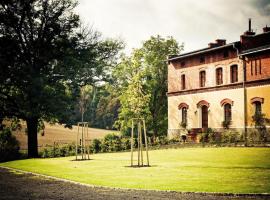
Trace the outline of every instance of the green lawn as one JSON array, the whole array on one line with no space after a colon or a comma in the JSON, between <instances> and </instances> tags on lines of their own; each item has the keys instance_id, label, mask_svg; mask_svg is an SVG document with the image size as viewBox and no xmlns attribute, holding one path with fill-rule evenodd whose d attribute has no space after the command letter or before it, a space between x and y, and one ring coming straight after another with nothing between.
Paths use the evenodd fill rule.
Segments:
<instances>
[{"instance_id":1,"label":"green lawn","mask_svg":"<svg viewBox=\"0 0 270 200\"><path fill-rule=\"evenodd\" d=\"M74 157L57 158L49 159L33 159L14 161L0 164L0 165L19 169L53 176L72 180L84 183L102 186L120 187L125 188L141 188L146 189L169 190L196 192L215 192L238 193L270 193L270 148L185 148L181 149L154 150L149 152L151 168L133 168L127 167L130 163L130 153L112 153L91 155L93 160L85 161L72 161Z\"/></svg>"}]
</instances>

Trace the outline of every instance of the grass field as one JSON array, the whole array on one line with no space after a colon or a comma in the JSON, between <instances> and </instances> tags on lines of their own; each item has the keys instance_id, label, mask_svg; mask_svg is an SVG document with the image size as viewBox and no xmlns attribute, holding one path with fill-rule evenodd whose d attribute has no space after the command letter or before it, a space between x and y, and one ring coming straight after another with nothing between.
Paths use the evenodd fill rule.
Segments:
<instances>
[{"instance_id":1,"label":"grass field","mask_svg":"<svg viewBox=\"0 0 270 200\"><path fill-rule=\"evenodd\" d=\"M184 148L180 149L171 149L150 151L150 161L151 167L137 168L128 167L130 163L130 152L119 153L96 154L91 156L92 160L86 161L73 161L74 157L57 158L49 159L33 159L14 161L0 164L0 165L19 169L58 177L94 185L127 188L135 188L165 190L170 190L196 192L214 192L237 193L270 193L270 148Z\"/></svg>"},{"instance_id":2,"label":"grass field","mask_svg":"<svg viewBox=\"0 0 270 200\"><path fill-rule=\"evenodd\" d=\"M41 134L38 134L38 146L41 148L47 145L53 145L54 142L62 142L71 143L76 141L77 126L73 126L73 129L64 128L64 126L59 124L51 125L47 123L45 125L45 135L41 137ZM120 132L116 131L108 130L103 129L89 128L89 133L90 139L99 138L103 138L106 134L110 133L114 133L118 134ZM27 149L27 135L25 134L25 130L26 126L25 123L22 123L22 130L20 131L15 132L14 134L19 142L20 142L20 146L22 150Z\"/></svg>"}]
</instances>

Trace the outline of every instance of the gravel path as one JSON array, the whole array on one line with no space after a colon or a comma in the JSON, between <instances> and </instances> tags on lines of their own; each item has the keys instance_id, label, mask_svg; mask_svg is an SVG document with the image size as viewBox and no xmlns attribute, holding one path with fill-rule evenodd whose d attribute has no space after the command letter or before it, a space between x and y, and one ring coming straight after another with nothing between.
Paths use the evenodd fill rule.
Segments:
<instances>
[{"instance_id":1,"label":"gravel path","mask_svg":"<svg viewBox=\"0 0 270 200\"><path fill-rule=\"evenodd\" d=\"M153 200L166 199L170 200L174 199L189 200L213 200L217 199L221 200L228 199L270 199L270 195L266 196L256 195L251 196L217 195L211 194L189 193L167 192L136 190L115 189L111 189L99 187L90 187L62 181L52 179L48 179L43 177L27 173L20 173L1 168L0 169L0 200L8 200L15 199L22 200L45 199L49 200L58 199L72 199L76 200L87 199L99 200L104 199L108 200L123 199L131 199L135 200L140 199L148 199Z\"/></svg>"}]
</instances>

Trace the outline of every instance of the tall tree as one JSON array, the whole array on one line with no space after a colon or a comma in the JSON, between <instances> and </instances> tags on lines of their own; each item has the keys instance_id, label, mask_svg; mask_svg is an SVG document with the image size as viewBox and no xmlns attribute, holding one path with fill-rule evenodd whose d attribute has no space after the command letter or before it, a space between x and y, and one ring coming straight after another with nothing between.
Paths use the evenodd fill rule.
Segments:
<instances>
[{"instance_id":1,"label":"tall tree","mask_svg":"<svg viewBox=\"0 0 270 200\"><path fill-rule=\"evenodd\" d=\"M144 64L146 68L146 75L148 90L151 96L149 104L149 109L151 114L150 126L149 128L153 131L153 135L155 136L163 134L166 134L168 125L167 122L168 122L167 109L168 111L167 98L167 76L167 59L168 55L178 55L183 48L183 45L179 45L175 39L171 37L163 38L157 34L157 36L153 36L148 40L143 43L142 52L144 60Z\"/></svg>"},{"instance_id":2,"label":"tall tree","mask_svg":"<svg viewBox=\"0 0 270 200\"><path fill-rule=\"evenodd\" d=\"M153 136L163 135L166 134L167 126L167 98L166 94L167 90L167 56L177 54L183 49L183 45L179 45L176 40L171 37L163 38L160 36L155 36L144 42L142 47L139 49L135 49L130 57L123 57L121 62L115 69L113 74L115 78L114 85L117 91L119 91L121 106L119 117L119 119L116 124L124 130L127 128L126 123L127 119L131 118L133 110L131 101L134 101L134 105L140 105L138 101L140 92L135 90L134 84L140 83L144 96L149 97L146 101L141 101L145 106L143 110L145 111L144 116L146 119L147 125Z\"/></svg>"},{"instance_id":3,"label":"tall tree","mask_svg":"<svg viewBox=\"0 0 270 200\"><path fill-rule=\"evenodd\" d=\"M38 157L37 140L37 128L39 120L67 122L71 114L78 99L80 86L91 84L106 78L109 76L109 67L114 61L115 56L122 47L122 43L114 40L101 40L99 33L80 27L80 23L79 16L74 13L74 9L77 4L75 0L1 0L0 5L0 102L1 118L14 116L26 120L28 132L28 157Z\"/></svg>"}]
</instances>

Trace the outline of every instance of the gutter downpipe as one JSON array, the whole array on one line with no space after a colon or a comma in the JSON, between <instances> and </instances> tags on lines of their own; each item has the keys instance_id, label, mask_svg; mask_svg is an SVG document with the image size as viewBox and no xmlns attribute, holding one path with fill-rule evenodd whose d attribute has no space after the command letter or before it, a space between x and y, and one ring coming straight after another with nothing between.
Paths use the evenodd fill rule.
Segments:
<instances>
[{"instance_id":1,"label":"gutter downpipe","mask_svg":"<svg viewBox=\"0 0 270 200\"><path fill-rule=\"evenodd\" d=\"M246 62L244 54L243 56L239 55L239 49L235 46L235 42L233 45L234 50L235 49L236 49L237 55L239 58L239 59L243 61L243 76L242 74L243 81L242 88L243 86L244 99L243 104L244 102L244 134L245 146L248 146L247 137L247 98L246 83L245 85L246 79Z\"/></svg>"}]
</instances>

